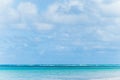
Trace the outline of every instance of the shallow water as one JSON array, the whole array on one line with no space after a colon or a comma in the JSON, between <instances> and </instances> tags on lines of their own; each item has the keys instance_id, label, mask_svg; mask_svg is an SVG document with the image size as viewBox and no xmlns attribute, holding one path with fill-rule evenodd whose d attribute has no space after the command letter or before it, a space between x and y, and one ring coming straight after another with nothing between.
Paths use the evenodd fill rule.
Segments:
<instances>
[{"instance_id":1,"label":"shallow water","mask_svg":"<svg viewBox=\"0 0 120 80\"><path fill-rule=\"evenodd\" d=\"M120 67L101 67L103 68L99 67L0 67L0 80L120 80Z\"/></svg>"}]
</instances>

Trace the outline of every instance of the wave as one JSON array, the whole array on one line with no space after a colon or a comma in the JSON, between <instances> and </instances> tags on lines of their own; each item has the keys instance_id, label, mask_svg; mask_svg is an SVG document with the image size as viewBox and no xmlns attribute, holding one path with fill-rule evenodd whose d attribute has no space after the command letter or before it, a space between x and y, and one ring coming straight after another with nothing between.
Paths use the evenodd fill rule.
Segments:
<instances>
[{"instance_id":1,"label":"wave","mask_svg":"<svg viewBox=\"0 0 120 80\"><path fill-rule=\"evenodd\" d=\"M110 77L108 78L104 78L94 79L90 79L93 80L120 80L120 77Z\"/></svg>"}]
</instances>

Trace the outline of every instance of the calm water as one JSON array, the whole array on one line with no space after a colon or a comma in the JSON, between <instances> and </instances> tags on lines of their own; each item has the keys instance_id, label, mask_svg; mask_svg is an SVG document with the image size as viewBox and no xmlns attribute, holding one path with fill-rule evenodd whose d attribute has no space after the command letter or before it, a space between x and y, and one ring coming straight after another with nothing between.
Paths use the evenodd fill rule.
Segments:
<instances>
[{"instance_id":1,"label":"calm water","mask_svg":"<svg viewBox=\"0 0 120 80\"><path fill-rule=\"evenodd\" d=\"M120 80L120 67L0 67L0 80Z\"/></svg>"}]
</instances>

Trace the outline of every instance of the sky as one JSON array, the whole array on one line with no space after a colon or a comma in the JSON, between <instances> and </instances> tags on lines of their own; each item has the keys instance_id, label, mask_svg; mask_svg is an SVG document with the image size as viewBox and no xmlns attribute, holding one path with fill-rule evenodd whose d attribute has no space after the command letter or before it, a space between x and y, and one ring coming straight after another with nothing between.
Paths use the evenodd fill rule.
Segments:
<instances>
[{"instance_id":1,"label":"sky","mask_svg":"<svg viewBox=\"0 0 120 80\"><path fill-rule=\"evenodd\" d=\"M120 0L0 0L0 64L120 64L120 9L119 11L120 5Z\"/></svg>"}]
</instances>

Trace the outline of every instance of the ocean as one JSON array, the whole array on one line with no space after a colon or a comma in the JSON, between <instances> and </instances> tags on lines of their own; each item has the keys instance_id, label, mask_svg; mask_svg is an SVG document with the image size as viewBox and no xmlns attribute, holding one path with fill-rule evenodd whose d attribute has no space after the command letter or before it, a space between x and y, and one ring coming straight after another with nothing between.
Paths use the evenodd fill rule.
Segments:
<instances>
[{"instance_id":1,"label":"ocean","mask_svg":"<svg viewBox=\"0 0 120 80\"><path fill-rule=\"evenodd\" d=\"M0 80L120 80L120 66L118 65L1 65L0 68Z\"/></svg>"}]
</instances>

